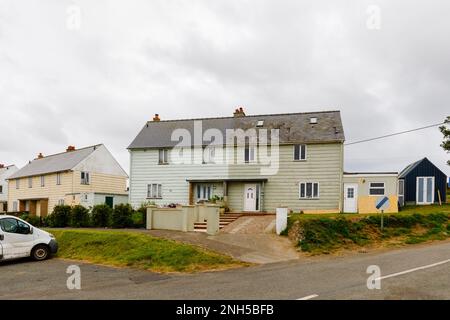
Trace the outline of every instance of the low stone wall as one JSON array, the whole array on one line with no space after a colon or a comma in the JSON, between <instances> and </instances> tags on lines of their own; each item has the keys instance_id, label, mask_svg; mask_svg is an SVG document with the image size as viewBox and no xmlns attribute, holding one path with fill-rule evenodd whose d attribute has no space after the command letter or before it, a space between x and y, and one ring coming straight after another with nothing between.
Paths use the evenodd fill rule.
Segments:
<instances>
[{"instance_id":1,"label":"low stone wall","mask_svg":"<svg viewBox=\"0 0 450 320\"><path fill-rule=\"evenodd\" d=\"M152 229L173 230L186 232L190 231L194 231L195 215L195 210L194 206L183 206L175 208L163 208L151 207L147 208L147 229L151 230Z\"/></svg>"},{"instance_id":2,"label":"low stone wall","mask_svg":"<svg viewBox=\"0 0 450 320\"><path fill-rule=\"evenodd\" d=\"M194 224L197 222L208 222L208 234L214 234L218 232L220 224L220 217L219 206L211 204L200 204L202 205L188 206L180 206L176 208L160 208L153 206L147 208L147 229L151 230L152 229L171 230L187 232L190 231L194 231Z\"/></svg>"}]
</instances>

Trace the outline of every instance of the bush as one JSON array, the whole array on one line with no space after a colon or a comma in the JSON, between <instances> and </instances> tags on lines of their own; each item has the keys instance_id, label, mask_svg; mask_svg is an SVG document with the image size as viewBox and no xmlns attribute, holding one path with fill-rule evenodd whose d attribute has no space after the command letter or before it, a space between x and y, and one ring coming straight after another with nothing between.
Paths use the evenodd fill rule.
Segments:
<instances>
[{"instance_id":1,"label":"bush","mask_svg":"<svg viewBox=\"0 0 450 320\"><path fill-rule=\"evenodd\" d=\"M88 227L90 224L89 210L84 207L80 205L77 205L71 208L70 220L69 225L76 228L83 227Z\"/></svg>"},{"instance_id":2,"label":"bush","mask_svg":"<svg viewBox=\"0 0 450 320\"><path fill-rule=\"evenodd\" d=\"M115 228L123 228L132 227L133 225L133 221L132 217L133 213L133 210L130 204L120 204L115 206L112 215L112 227Z\"/></svg>"},{"instance_id":3,"label":"bush","mask_svg":"<svg viewBox=\"0 0 450 320\"><path fill-rule=\"evenodd\" d=\"M92 210L92 223L94 227L108 227L111 225L112 213L112 208L105 204L101 204L99 205L95 205Z\"/></svg>"},{"instance_id":4,"label":"bush","mask_svg":"<svg viewBox=\"0 0 450 320\"><path fill-rule=\"evenodd\" d=\"M145 228L146 224L146 217L145 219L146 214L144 214L142 210L137 210L132 213L132 217L133 225L134 228Z\"/></svg>"},{"instance_id":5,"label":"bush","mask_svg":"<svg viewBox=\"0 0 450 320\"><path fill-rule=\"evenodd\" d=\"M57 205L53 210L52 214L51 214L47 220L48 220L48 226L51 227L67 227L69 224L71 212L71 207L66 205Z\"/></svg>"},{"instance_id":6,"label":"bush","mask_svg":"<svg viewBox=\"0 0 450 320\"><path fill-rule=\"evenodd\" d=\"M34 226L39 227L41 226L41 221L40 217L33 215L27 214L29 213L25 213L19 216L22 220L24 220Z\"/></svg>"}]
</instances>

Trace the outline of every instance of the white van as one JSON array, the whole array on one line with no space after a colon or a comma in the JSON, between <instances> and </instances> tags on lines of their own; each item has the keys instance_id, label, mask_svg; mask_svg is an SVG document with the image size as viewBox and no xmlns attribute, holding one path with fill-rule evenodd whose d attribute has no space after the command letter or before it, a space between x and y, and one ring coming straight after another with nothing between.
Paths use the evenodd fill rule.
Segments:
<instances>
[{"instance_id":1,"label":"white van","mask_svg":"<svg viewBox=\"0 0 450 320\"><path fill-rule=\"evenodd\" d=\"M0 261L26 257L31 257L35 260L41 261L46 259L57 252L58 246L54 236L51 234L38 228L34 227L22 219L12 216L4 215L0 215Z\"/></svg>"}]
</instances>

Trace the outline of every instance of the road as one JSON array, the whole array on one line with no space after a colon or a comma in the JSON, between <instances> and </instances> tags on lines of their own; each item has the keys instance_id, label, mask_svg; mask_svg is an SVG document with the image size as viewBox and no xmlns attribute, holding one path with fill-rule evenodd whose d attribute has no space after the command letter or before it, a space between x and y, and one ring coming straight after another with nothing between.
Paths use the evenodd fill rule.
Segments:
<instances>
[{"instance_id":1,"label":"road","mask_svg":"<svg viewBox=\"0 0 450 320\"><path fill-rule=\"evenodd\" d=\"M187 275L164 275L128 269L120 269L57 259L50 260L39 263L27 261L8 262L0 264L0 299L199 299L287 299L291 300L312 299L450 299L450 242L446 242L368 254L358 254L342 257L313 258L224 271ZM67 267L73 264L79 265L81 270L81 290L68 290L66 283L68 276L66 272ZM368 290L366 283L369 276L366 272L369 265L378 265L381 270L381 290Z\"/></svg>"}]
</instances>

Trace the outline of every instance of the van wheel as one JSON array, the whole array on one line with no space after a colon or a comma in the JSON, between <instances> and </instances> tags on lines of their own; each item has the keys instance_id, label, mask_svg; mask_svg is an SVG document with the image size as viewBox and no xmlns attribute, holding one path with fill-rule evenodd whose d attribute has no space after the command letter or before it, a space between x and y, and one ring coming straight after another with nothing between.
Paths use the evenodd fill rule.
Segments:
<instances>
[{"instance_id":1,"label":"van wheel","mask_svg":"<svg viewBox=\"0 0 450 320\"><path fill-rule=\"evenodd\" d=\"M48 258L49 254L49 249L47 246L43 245L37 245L37 246L33 248L31 255L32 258L37 261L42 261Z\"/></svg>"}]
</instances>

